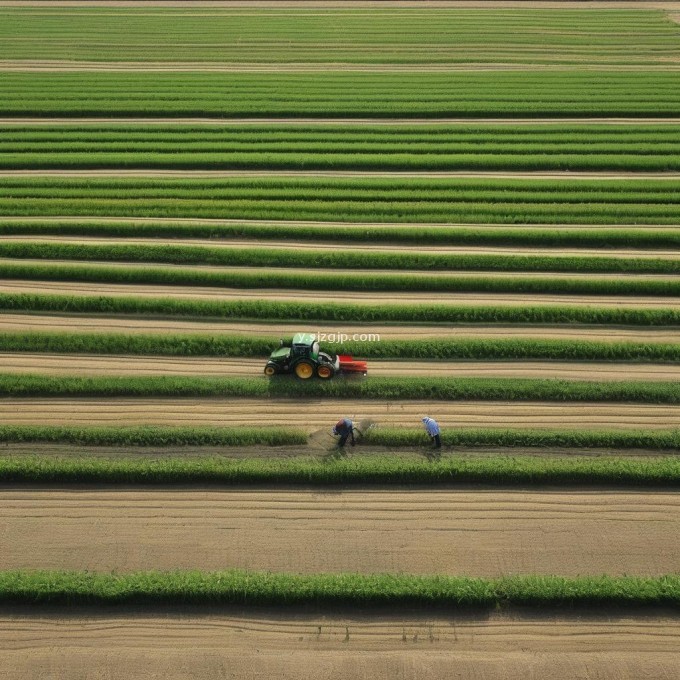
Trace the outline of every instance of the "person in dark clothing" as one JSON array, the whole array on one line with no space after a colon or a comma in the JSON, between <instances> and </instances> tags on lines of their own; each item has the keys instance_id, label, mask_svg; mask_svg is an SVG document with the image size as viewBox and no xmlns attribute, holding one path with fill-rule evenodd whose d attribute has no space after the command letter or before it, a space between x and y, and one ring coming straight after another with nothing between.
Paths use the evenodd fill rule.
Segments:
<instances>
[{"instance_id":1,"label":"person in dark clothing","mask_svg":"<svg viewBox=\"0 0 680 680\"><path fill-rule=\"evenodd\" d=\"M352 446L355 446L354 429L353 421L348 418L344 418L339 420L334 427L332 433L335 436L339 436L338 447L343 447L349 438Z\"/></svg>"}]
</instances>

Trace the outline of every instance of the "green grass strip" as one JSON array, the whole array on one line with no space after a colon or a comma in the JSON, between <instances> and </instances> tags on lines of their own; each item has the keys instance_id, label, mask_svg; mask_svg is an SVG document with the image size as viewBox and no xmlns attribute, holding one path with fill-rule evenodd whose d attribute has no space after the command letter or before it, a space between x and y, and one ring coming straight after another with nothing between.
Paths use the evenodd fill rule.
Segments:
<instances>
[{"instance_id":1,"label":"green grass strip","mask_svg":"<svg viewBox=\"0 0 680 680\"><path fill-rule=\"evenodd\" d=\"M495 339L456 339L438 338L426 340L382 340L378 342L351 341L329 344L322 343L322 347L338 354L344 353L375 359L488 360L512 359L517 360L531 359L591 361L680 362L680 343L663 343L607 342L580 340L507 338ZM28 332L26 333L0 333L0 352L27 352L109 354L171 356L262 357L263 361L279 345L275 339L264 337L217 335L116 334L112 333ZM442 335L446 335L447 329L442 327ZM379 333L379 328L370 329Z\"/></svg>"},{"instance_id":2,"label":"green grass strip","mask_svg":"<svg viewBox=\"0 0 680 680\"><path fill-rule=\"evenodd\" d=\"M431 461L425 459L409 460L373 456L326 460L306 458L277 459L257 458L247 459L203 458L199 459L169 458L161 460L121 460L101 458L61 458L21 455L0 458L0 484L96 484L175 485L210 484L229 486L280 484L306 486L379 484L384 485L453 485L474 483L505 486L550 484L587 486L604 485L617 487L650 486L680 487L680 460L674 457L648 460L619 458L553 458L500 456L476 458L449 457Z\"/></svg>"},{"instance_id":3,"label":"green grass strip","mask_svg":"<svg viewBox=\"0 0 680 680\"><path fill-rule=\"evenodd\" d=\"M0 443L47 443L70 444L81 446L130 446L139 447L152 446L156 447L167 446L286 446L307 444L307 436L303 431L290 427L260 427L256 428L240 427L217 428L207 427L169 427L149 426L127 427L70 427L48 426L23 426L1 425L0 430Z\"/></svg>"},{"instance_id":4,"label":"green grass strip","mask_svg":"<svg viewBox=\"0 0 680 680\"><path fill-rule=\"evenodd\" d=\"M166 298L147 298L116 296L88 296L0 293L0 311L69 313L153 315L169 317L209 318L237 320L296 321L310 322L351 320L355 323L370 322L455 323L568 324L650 326L680 326L680 311L673 309L640 309L620 307L591 307L534 305L514 306L461 306L440 304L398 305L360 305L333 303L263 301L259 300L221 301Z\"/></svg>"},{"instance_id":5,"label":"green grass strip","mask_svg":"<svg viewBox=\"0 0 680 680\"><path fill-rule=\"evenodd\" d=\"M680 605L680 575L675 574L653 577L624 577L596 576L570 578L555 576L511 576L494 579L447 576L420 576L389 574L318 574L308 575L233 570L218 572L183 571L116 574L52 571L0 571L0 603L28 605L43 604L80 605L185 605L193 604L274 605L434 606L451 608L526 605L549 607L562 605L675 606Z\"/></svg>"},{"instance_id":6,"label":"green grass strip","mask_svg":"<svg viewBox=\"0 0 680 680\"><path fill-rule=\"evenodd\" d=\"M187 265L308 268L386 270L461 271L485 270L499 272L563 272L653 274L680 274L680 260L656 258L575 256L444 254L360 252L345 250L308 252L299 249L245 248L232 249L220 247L174 245L108 245L2 242L0 246L0 257L13 258L123 262Z\"/></svg>"},{"instance_id":7,"label":"green grass strip","mask_svg":"<svg viewBox=\"0 0 680 680\"><path fill-rule=\"evenodd\" d=\"M361 271L357 273L279 272L257 269L250 271L217 271L183 268L72 264L16 264L4 262L0 264L0 279L13 279L128 284L162 285L250 289L254 288L337 291L462 292L475 292L572 295L669 296L680 296L680 279L606 278L571 278L504 276L455 276L427 274L381 274Z\"/></svg>"},{"instance_id":8,"label":"green grass strip","mask_svg":"<svg viewBox=\"0 0 680 680\"><path fill-rule=\"evenodd\" d=\"M262 378L225 378L150 376L110 377L85 377L0 374L0 397L32 397L43 396L66 397L150 397L293 398L369 399L468 400L499 400L628 402L680 404L680 397L677 382L599 382L538 379L388 377L359 380L310 381L302 383L289 376L269 380Z\"/></svg>"},{"instance_id":9,"label":"green grass strip","mask_svg":"<svg viewBox=\"0 0 680 680\"><path fill-rule=\"evenodd\" d=\"M587 430L554 430L482 429L457 428L443 430L441 436L443 446L452 447L500 447L586 449L605 449L620 450L629 449L671 451L680 450L680 430L655 431ZM393 449L421 447L430 443L422 428L415 429L401 428L377 428L366 432L361 441L361 445L389 447Z\"/></svg>"},{"instance_id":10,"label":"green grass strip","mask_svg":"<svg viewBox=\"0 0 680 680\"><path fill-rule=\"evenodd\" d=\"M149 222L140 223L107 221L96 222L74 219L53 221L19 220L0 219L0 235L73 236L106 237L235 239L241 238L346 243L362 242L447 245L530 246L548 248L579 247L600 248L605 250L617 248L680 249L680 230L624 227L613 229L573 228L557 225L547 228L518 226L475 228L451 225L443 226L422 225L418 226L330 225L278 224L236 224Z\"/></svg>"},{"instance_id":11,"label":"green grass strip","mask_svg":"<svg viewBox=\"0 0 680 680\"><path fill-rule=\"evenodd\" d=\"M151 447L174 446L302 446L307 444L307 434L295 428L263 427L254 428L236 427L229 428L136 426L92 427L2 425L0 429L0 443L69 444L79 446ZM680 451L680 430L642 431L598 430L539 430L459 429L446 429L441 435L444 446L474 447L594 449ZM419 448L429 443L422 429L380 428L366 432L360 443L368 447L379 446L393 449L406 448Z\"/></svg>"}]
</instances>

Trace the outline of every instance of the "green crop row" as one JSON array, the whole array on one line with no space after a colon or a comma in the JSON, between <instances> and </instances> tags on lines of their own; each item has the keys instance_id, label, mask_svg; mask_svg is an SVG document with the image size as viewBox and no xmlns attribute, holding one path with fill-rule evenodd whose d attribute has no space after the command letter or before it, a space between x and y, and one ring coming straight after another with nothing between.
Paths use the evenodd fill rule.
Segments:
<instances>
[{"instance_id":1,"label":"green crop row","mask_svg":"<svg viewBox=\"0 0 680 680\"><path fill-rule=\"evenodd\" d=\"M680 115L680 73L673 71L594 72L590 71L487 71L428 73L411 72L387 73L329 72L325 70L311 73L245 73L223 72L204 73L114 72L5 72L0 75L0 116L48 116L115 117L119 116L234 117L433 117L600 117L623 116L669 117Z\"/></svg>"},{"instance_id":2,"label":"green crop row","mask_svg":"<svg viewBox=\"0 0 680 680\"><path fill-rule=\"evenodd\" d=\"M41 216L179 217L278 220L325 220L351 222L388 222L567 224L677 224L680 219L680 182L674 179L599 180L553 180L395 178L299 177L187 179L34 178L0 178L0 211L6 215Z\"/></svg>"},{"instance_id":3,"label":"green crop row","mask_svg":"<svg viewBox=\"0 0 680 680\"><path fill-rule=\"evenodd\" d=\"M158 315L176 317L216 318L233 320L260 319L271 321L346 321L351 318L353 322L464 323L563 324L630 325L635 326L680 326L680 311L673 309L640 309L620 307L583 307L530 305L516 306L463 306L436 304L402 305L360 305L320 302L285 302L258 300L224 301L182 299L161 297L153 298L106 296L84 296L0 293L0 310L17 311L112 314Z\"/></svg>"},{"instance_id":4,"label":"green crop row","mask_svg":"<svg viewBox=\"0 0 680 680\"><path fill-rule=\"evenodd\" d=\"M519 400L573 402L586 401L680 404L680 392L675 381L648 382L606 382L539 379L384 377L361 381L344 380L299 382L287 377L269 380L259 378L219 378L172 376L90 377L0 374L0 396L17 398L44 396L67 397L148 397L297 398L447 400Z\"/></svg>"},{"instance_id":5,"label":"green crop row","mask_svg":"<svg viewBox=\"0 0 680 680\"><path fill-rule=\"evenodd\" d=\"M259 145L270 145L277 150L285 147L298 151L311 144L350 149L362 144L377 144L381 149L403 144L409 147L430 143L435 151L450 143L456 150L467 144L472 152L488 146L501 148L543 145L547 148L569 150L576 144L580 150L586 151L585 145L591 144L598 150L609 144L614 152L628 145L645 145L651 150L680 143L680 131L676 125L661 122L606 124L596 122L571 124L567 121L556 123L547 122L497 123L481 122L424 124L392 121L387 125L379 121L362 121L361 125L324 122L273 122L244 124L227 120L205 124L176 121L132 124L120 121L84 123L76 120L57 123L9 125L0 123L0 149L5 151L42 150L90 150L92 144L105 145L106 150L128 150L147 143L142 149L148 151L157 148L193 148L193 144L214 145L194 148L207 151L221 144L228 144L230 149L246 150ZM89 145L80 149L77 144Z\"/></svg>"},{"instance_id":6,"label":"green crop row","mask_svg":"<svg viewBox=\"0 0 680 680\"><path fill-rule=\"evenodd\" d=\"M476 483L505 486L558 484L563 485L651 486L680 487L680 461L671 457L650 460L615 458L566 458L510 457L506 456L475 458L448 457L430 461L424 459L412 460L373 456L326 460L303 458L276 459L256 458L233 459L217 458L142 460L103 458L58 458L22 454L21 456L0 457L0 484L123 484L127 485L216 484L227 486L290 484L307 486L364 484L397 485L409 484L452 485Z\"/></svg>"},{"instance_id":7,"label":"green crop row","mask_svg":"<svg viewBox=\"0 0 680 680\"><path fill-rule=\"evenodd\" d=\"M44 604L61 605L175 605L217 604L290 606L294 605L415 606L453 609L463 607L497 608L503 606L623 606L678 606L680 602L680 576L632 577L593 576L570 578L554 576L508 576L497 579L447 576L415 576L399 574L317 574L309 575L234 570L218 572L183 571L163 572L137 572L122 574L86 572L36 571L0 571L0 603L28 605Z\"/></svg>"},{"instance_id":8,"label":"green crop row","mask_svg":"<svg viewBox=\"0 0 680 680\"><path fill-rule=\"evenodd\" d=\"M539 430L519 430L469 429L458 428L444 430L440 436L444 447L543 448L627 450L633 449L667 451L675 452L680 450L680 430L658 431L619 431L567 430L561 431ZM366 431L360 443L369 446L377 446L388 447L392 449L421 447L430 441L422 429L394 428L379 428Z\"/></svg>"},{"instance_id":9,"label":"green crop row","mask_svg":"<svg viewBox=\"0 0 680 680\"><path fill-rule=\"evenodd\" d=\"M153 426L79 427L2 425L0 429L0 443L42 444L47 443L67 444L78 446L150 447L183 446L302 446L307 444L307 434L294 428L260 427L256 428L166 427ZM680 448L680 431L554 430L510 430L457 428L442 432L442 442L445 447L487 448L518 448L607 449L613 452L623 450L652 450L660 452L677 452ZM429 442L422 430L395 428L380 428L367 431L359 441L360 445L388 447L392 449L418 448Z\"/></svg>"},{"instance_id":10,"label":"green crop row","mask_svg":"<svg viewBox=\"0 0 680 680\"><path fill-rule=\"evenodd\" d=\"M310 252L298 249L264 248L233 248L203 246L139 244L96 245L79 243L41 243L2 241L0 245L0 257L8 258L148 263L183 265L198 265L299 268L412 270L435 271L439 270L456 271L542 272L618 273L641 274L680 274L680 259L586 256L568 256L477 254L443 254L411 252L400 253L335 250Z\"/></svg>"},{"instance_id":11,"label":"green crop row","mask_svg":"<svg viewBox=\"0 0 680 680\"><path fill-rule=\"evenodd\" d=\"M468 292L582 295L652 296L665 297L680 295L680 280L667 278L653 279L629 277L613 278L556 278L546 274L540 277L530 277L493 275L465 276L406 274L379 274L368 271L340 273L270 271L266 269L255 269L251 271L212 271L203 269L75 264L12 263L0 261L0 279L10 279L128 284L140 284L251 289L281 289L332 291L382 291L463 293Z\"/></svg>"},{"instance_id":12,"label":"green crop row","mask_svg":"<svg viewBox=\"0 0 680 680\"><path fill-rule=\"evenodd\" d=\"M303 445L307 444L307 434L294 428L262 427L255 428L239 427L222 428L200 427L168 427L150 426L128 427L65 427L43 426L21 426L1 425L0 430L0 443L51 443L70 444L80 446L122 446L140 447L151 446L155 447L176 446L282 446Z\"/></svg>"},{"instance_id":13,"label":"green crop row","mask_svg":"<svg viewBox=\"0 0 680 680\"><path fill-rule=\"evenodd\" d=\"M353 150L333 153L330 149L279 152L263 150L233 152L214 149L208 152L175 149L143 151L108 151L94 147L90 150L78 153L71 149L34 152L25 151L7 152L0 149L0 169L100 169L115 168L149 169L268 170L413 170L451 171L468 170L506 171L608 171L667 172L680 170L680 149L659 149L652 151L648 148L599 151L592 144L587 151L556 152L548 148L512 150L489 152L446 153L411 149L396 151Z\"/></svg>"},{"instance_id":14,"label":"green crop row","mask_svg":"<svg viewBox=\"0 0 680 680\"><path fill-rule=\"evenodd\" d=\"M134 222L63 220L53 221L0 219L0 234L9 236L28 235L46 236L51 235L101 237L184 238L226 239L239 238L303 241L322 241L342 243L365 242L446 245L528 246L548 248L572 247L609 249L622 248L655 249L680 249L680 229L638 229L634 228L598 229L569 228L564 226L523 228L519 226L475 228L460 226L408 226L340 225L268 224L246 223L242 224Z\"/></svg>"},{"instance_id":15,"label":"green crop row","mask_svg":"<svg viewBox=\"0 0 680 680\"><path fill-rule=\"evenodd\" d=\"M603 342L599 341L521 338L481 339L442 338L426 340L382 340L378 342L347 341L326 346L336 353L379 359L486 360L514 359L518 360L601 361L680 362L680 344L666 343ZM0 333L0 352L76 353L175 356L266 357L277 345L272 338L221 334L201 335L140 334L27 332L29 333ZM446 335L446 328L442 328L442 335Z\"/></svg>"},{"instance_id":16,"label":"green crop row","mask_svg":"<svg viewBox=\"0 0 680 680\"><path fill-rule=\"evenodd\" d=\"M608 16L593 10L495 9L428 8L427 12L411 8L315 8L314 12L266 8L239 10L235 8L195 8L179 16L174 8L161 7L141 14L133 9L108 7L105 14L93 7L61 8L60 14L41 8L8 7L3 13L3 24L0 28L0 58L13 59L107 60L278 63L506 63L609 64L665 63L676 55L680 30L659 11L620 10Z\"/></svg>"}]
</instances>

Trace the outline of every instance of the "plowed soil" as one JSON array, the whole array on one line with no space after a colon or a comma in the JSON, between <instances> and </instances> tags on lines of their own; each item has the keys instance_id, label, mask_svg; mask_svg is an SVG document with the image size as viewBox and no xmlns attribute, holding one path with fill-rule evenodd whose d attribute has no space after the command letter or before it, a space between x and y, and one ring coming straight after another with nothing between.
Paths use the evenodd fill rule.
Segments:
<instances>
[{"instance_id":1,"label":"plowed soil","mask_svg":"<svg viewBox=\"0 0 680 680\"><path fill-rule=\"evenodd\" d=\"M112 284L15 280L8 279L0 281L0 293L18 293L65 295L76 295L86 297L110 296L121 297L198 299L215 301L244 300L301 301L354 304L381 305L420 303L447 304L458 306L477 306L482 305L524 307L531 305L556 305L586 307L613 307L643 309L680 309L680 298L673 297L613 296L594 295L590 296L547 295L464 293L435 293L336 291L331 292L277 289L242 289L148 285Z\"/></svg>"},{"instance_id":2,"label":"plowed soil","mask_svg":"<svg viewBox=\"0 0 680 680\"><path fill-rule=\"evenodd\" d=\"M3 677L7 680L116 677L143 680L200 680L221 678L298 680L302 678L437 680L449 677L501 680L576 678L583 680L655 680L680 676L680 626L672 613L640 617L604 614L585 616L492 613L485 615L402 612L373 614L357 611L347 614L292 612L288 609L218 613L193 610L163 613L138 610L119 612L99 610L69 614L44 611L0 613L0 653L3 659Z\"/></svg>"},{"instance_id":3,"label":"plowed soil","mask_svg":"<svg viewBox=\"0 0 680 680\"><path fill-rule=\"evenodd\" d=\"M394 325L375 323L368 325L347 324L338 322L306 323L188 321L127 317L123 316L101 317L82 315L53 315L4 313L0 317L0 332L16 333L43 332L154 334L215 334L271 337L275 348L277 339L308 330L328 334L344 333L348 335L378 334L381 340L448 338L504 339L523 338L655 343L680 343L680 330L668 327L648 328L593 326L573 327L565 326L449 325ZM332 347L330 340L326 339L324 343Z\"/></svg>"},{"instance_id":4,"label":"plowed soil","mask_svg":"<svg viewBox=\"0 0 680 680\"><path fill-rule=\"evenodd\" d=\"M3 488L0 513L4 527L0 569L82 569L90 571L117 571L189 569L215 570L233 568L306 573L333 572L444 574L490 577L522 573L577 575L659 575L676 571L680 556L680 543L671 539L680 532L680 497L674 492L557 491L361 490L323 492L300 490L162 490L21 489Z\"/></svg>"},{"instance_id":5,"label":"plowed soil","mask_svg":"<svg viewBox=\"0 0 680 680\"><path fill-rule=\"evenodd\" d=\"M0 425L122 426L127 425L199 426L206 425L218 427L241 426L259 427L263 425L292 426L311 432L320 429L330 429L340 416L351 415L357 422L367 418L381 425L400 427L419 427L423 415L432 415L444 427L563 429L637 429L672 429L680 427L680 406L651 404L465 401L450 402L436 401L406 401L392 402L365 400L236 399L144 398L20 398L0 398Z\"/></svg>"},{"instance_id":6,"label":"plowed soil","mask_svg":"<svg viewBox=\"0 0 680 680\"><path fill-rule=\"evenodd\" d=\"M253 377L261 376L266 358L176 357L111 355L58 354L23 353L0 353L1 372L21 374L34 373L56 375L128 375L132 376L143 375ZM635 363L595 362L503 361L386 361L370 360L369 365L370 375L377 376L490 377L515 378L550 378L595 381L655 380L680 380L680 365Z\"/></svg>"}]
</instances>

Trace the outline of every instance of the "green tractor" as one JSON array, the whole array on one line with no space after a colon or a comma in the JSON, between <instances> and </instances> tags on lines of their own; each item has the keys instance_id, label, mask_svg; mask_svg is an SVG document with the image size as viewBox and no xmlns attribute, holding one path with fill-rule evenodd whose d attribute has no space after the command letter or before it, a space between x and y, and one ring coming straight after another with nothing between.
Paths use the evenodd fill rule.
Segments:
<instances>
[{"instance_id":1,"label":"green tractor","mask_svg":"<svg viewBox=\"0 0 680 680\"><path fill-rule=\"evenodd\" d=\"M314 334L306 333L299 333L294 335L291 343L287 344L282 340L279 348L272 352L264 370L265 375L269 377L282 374L292 374L300 380L308 380L315 376L324 380L328 380L339 374L359 374L366 375L367 371L366 362L353 360L352 356L330 354L326 352L320 351L319 344Z\"/></svg>"}]
</instances>

